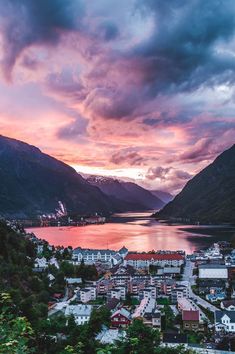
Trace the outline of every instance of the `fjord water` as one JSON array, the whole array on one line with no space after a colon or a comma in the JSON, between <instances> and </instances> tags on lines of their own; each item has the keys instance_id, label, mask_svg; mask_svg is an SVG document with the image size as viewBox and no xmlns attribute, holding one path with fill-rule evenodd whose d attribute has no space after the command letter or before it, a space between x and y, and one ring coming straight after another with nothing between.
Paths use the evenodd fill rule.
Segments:
<instances>
[{"instance_id":1,"label":"fjord water","mask_svg":"<svg viewBox=\"0 0 235 354\"><path fill-rule=\"evenodd\" d=\"M37 237L47 240L51 244L57 246L67 246L89 248L98 248L102 249L107 248L118 250L124 245L130 250L135 251L166 250L183 250L187 253L191 253L195 250L208 247L214 242L221 240L225 240L229 241L235 232L235 228L218 227L208 226L172 225L161 223L150 217L151 213L143 212L145 213L127 213L114 215L106 224L100 225L93 225L74 227L70 226L66 227L44 227L27 229L28 232L34 232Z\"/></svg>"}]
</instances>

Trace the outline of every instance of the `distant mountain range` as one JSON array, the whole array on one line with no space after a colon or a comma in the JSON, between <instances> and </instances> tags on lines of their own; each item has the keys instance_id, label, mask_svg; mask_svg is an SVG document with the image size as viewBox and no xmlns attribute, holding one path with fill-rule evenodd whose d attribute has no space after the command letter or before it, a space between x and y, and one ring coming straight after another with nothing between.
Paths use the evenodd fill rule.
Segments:
<instances>
[{"instance_id":1,"label":"distant mountain range","mask_svg":"<svg viewBox=\"0 0 235 354\"><path fill-rule=\"evenodd\" d=\"M168 204L159 212L155 216L160 219L168 219L172 218L183 219L183 220L188 219L192 221L199 221L203 223L211 222L212 223L235 223L235 144L231 148L225 151L216 158L214 162L204 169L188 182L181 192Z\"/></svg>"},{"instance_id":2,"label":"distant mountain range","mask_svg":"<svg viewBox=\"0 0 235 354\"><path fill-rule=\"evenodd\" d=\"M70 213L89 214L97 212L107 215L114 212L132 211L152 209L158 209L163 206L163 202L146 190L132 183L111 182L109 194L108 188L103 185L96 185L95 180L89 182L76 172L73 168L58 160L48 155L41 152L38 148L17 140L0 136L0 216L10 218L23 218L34 217L38 215L51 214L64 211L65 208ZM111 190L115 184L117 187L117 193L111 193Z\"/></svg>"},{"instance_id":3,"label":"distant mountain range","mask_svg":"<svg viewBox=\"0 0 235 354\"><path fill-rule=\"evenodd\" d=\"M174 197L173 195L167 192L162 191L158 190L150 190L151 193L163 201L165 205L166 204L169 203Z\"/></svg>"},{"instance_id":4,"label":"distant mountain range","mask_svg":"<svg viewBox=\"0 0 235 354\"><path fill-rule=\"evenodd\" d=\"M141 210L160 209L165 204L160 198L149 191L132 182L127 182L110 177L96 176L90 176L86 179L89 183L97 187L106 195L110 197L117 202L123 203L128 205L129 210Z\"/></svg>"}]
</instances>

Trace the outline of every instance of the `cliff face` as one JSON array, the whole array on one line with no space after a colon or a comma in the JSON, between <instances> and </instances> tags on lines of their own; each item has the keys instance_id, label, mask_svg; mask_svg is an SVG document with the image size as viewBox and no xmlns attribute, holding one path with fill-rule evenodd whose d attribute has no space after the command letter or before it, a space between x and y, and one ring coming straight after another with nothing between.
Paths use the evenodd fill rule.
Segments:
<instances>
[{"instance_id":1,"label":"cliff face","mask_svg":"<svg viewBox=\"0 0 235 354\"><path fill-rule=\"evenodd\" d=\"M156 213L157 218L163 219L176 218L190 219L192 221L208 222L217 223L224 222L231 223L235 223L235 144L231 148L225 151L215 159L215 161L204 169L188 182L180 193L158 213Z\"/></svg>"}]
</instances>

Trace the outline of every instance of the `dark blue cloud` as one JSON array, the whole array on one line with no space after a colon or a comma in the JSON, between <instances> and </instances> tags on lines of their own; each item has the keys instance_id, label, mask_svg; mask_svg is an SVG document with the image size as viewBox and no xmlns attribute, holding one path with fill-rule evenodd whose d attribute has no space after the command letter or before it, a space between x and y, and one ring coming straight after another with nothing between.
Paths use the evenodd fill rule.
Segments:
<instances>
[{"instance_id":1,"label":"dark blue cloud","mask_svg":"<svg viewBox=\"0 0 235 354\"><path fill-rule=\"evenodd\" d=\"M153 16L155 25L154 31L150 37L136 47L132 53L133 56L139 58L141 62L141 68L144 73L145 84L149 86L149 94L163 92L174 93L178 91L184 91L193 90L203 85L212 85L226 81L231 80L231 71L233 72L235 68L235 64L232 56L225 52L218 50L219 45L226 43L233 37L235 28L235 2L231 0L196 0L192 1L180 0L165 1L157 0L139 0L137 3L143 16Z\"/></svg>"},{"instance_id":2,"label":"dark blue cloud","mask_svg":"<svg viewBox=\"0 0 235 354\"><path fill-rule=\"evenodd\" d=\"M106 41L108 41L116 39L119 35L119 31L118 27L115 23L108 21L106 21L101 24L100 24L98 28L99 36L102 38Z\"/></svg>"},{"instance_id":3,"label":"dark blue cloud","mask_svg":"<svg viewBox=\"0 0 235 354\"><path fill-rule=\"evenodd\" d=\"M69 31L78 30L80 27L80 20L84 13L84 7L82 1L78 0L69 1L67 0L42 0L38 1L32 0L0 0L0 22L4 43L4 52L3 67L5 75L8 76L12 69L18 57L24 49L34 44L40 44L45 43L54 45L58 43L62 33Z\"/></svg>"}]
</instances>

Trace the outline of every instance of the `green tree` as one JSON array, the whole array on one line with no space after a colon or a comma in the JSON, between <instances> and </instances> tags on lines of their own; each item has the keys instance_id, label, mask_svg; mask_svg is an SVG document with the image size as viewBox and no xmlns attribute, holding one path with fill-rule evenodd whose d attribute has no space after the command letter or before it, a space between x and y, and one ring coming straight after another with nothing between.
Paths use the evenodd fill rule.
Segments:
<instances>
[{"instance_id":1,"label":"green tree","mask_svg":"<svg viewBox=\"0 0 235 354\"><path fill-rule=\"evenodd\" d=\"M34 333L30 324L26 318L17 316L14 312L14 307L11 300L10 295L6 293L0 293L0 324L0 354L28 354L34 352L29 347L29 343L33 338Z\"/></svg>"}]
</instances>

